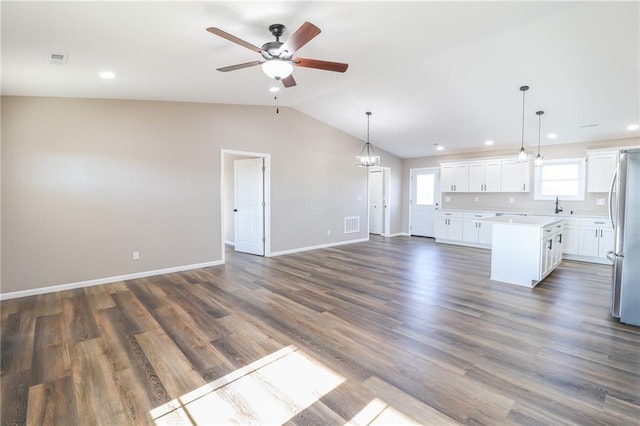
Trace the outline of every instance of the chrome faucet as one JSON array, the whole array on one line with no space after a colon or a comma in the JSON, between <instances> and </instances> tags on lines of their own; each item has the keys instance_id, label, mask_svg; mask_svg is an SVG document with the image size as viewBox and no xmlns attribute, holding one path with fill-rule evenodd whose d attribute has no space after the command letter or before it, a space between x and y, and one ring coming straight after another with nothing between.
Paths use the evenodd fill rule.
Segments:
<instances>
[{"instance_id":1,"label":"chrome faucet","mask_svg":"<svg viewBox=\"0 0 640 426\"><path fill-rule=\"evenodd\" d=\"M555 206L555 212L556 214L562 212L563 210L563 208L558 206L559 200L558 202L558 197L556 197Z\"/></svg>"}]
</instances>

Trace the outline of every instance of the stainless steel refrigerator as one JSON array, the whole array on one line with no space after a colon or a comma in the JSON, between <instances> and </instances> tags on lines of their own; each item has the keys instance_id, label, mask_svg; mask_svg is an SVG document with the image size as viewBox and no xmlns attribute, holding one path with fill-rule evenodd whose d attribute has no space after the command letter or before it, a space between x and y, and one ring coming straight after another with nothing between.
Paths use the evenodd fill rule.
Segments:
<instances>
[{"instance_id":1,"label":"stainless steel refrigerator","mask_svg":"<svg viewBox=\"0 0 640 426\"><path fill-rule=\"evenodd\" d=\"M640 326L640 149L620 150L616 174L612 182L609 198L609 217L614 230L615 240L614 250L609 252L608 257L613 263L611 314L624 323Z\"/></svg>"}]
</instances>

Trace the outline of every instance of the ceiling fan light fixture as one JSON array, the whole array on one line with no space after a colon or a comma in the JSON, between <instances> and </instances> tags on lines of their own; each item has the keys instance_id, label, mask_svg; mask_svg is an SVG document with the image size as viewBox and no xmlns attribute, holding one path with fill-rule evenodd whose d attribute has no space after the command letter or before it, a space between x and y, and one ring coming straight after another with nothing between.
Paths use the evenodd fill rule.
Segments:
<instances>
[{"instance_id":1,"label":"ceiling fan light fixture","mask_svg":"<svg viewBox=\"0 0 640 426\"><path fill-rule=\"evenodd\" d=\"M372 113L370 112L366 112L367 118L367 140L360 154L356 158L356 163L358 167L371 167L380 165L380 156L376 154L372 146L369 141L369 119Z\"/></svg>"},{"instance_id":2,"label":"ceiling fan light fixture","mask_svg":"<svg viewBox=\"0 0 640 426\"><path fill-rule=\"evenodd\" d=\"M283 79L292 74L293 68L292 63L278 59L272 59L267 61L263 62L261 66L264 73L268 76L273 79Z\"/></svg>"}]
</instances>

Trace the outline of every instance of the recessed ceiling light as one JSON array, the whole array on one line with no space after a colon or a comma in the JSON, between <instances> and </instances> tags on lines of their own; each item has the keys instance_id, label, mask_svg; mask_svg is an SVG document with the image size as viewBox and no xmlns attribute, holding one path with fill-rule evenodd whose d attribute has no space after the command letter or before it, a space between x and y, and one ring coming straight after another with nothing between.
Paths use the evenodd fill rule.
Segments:
<instances>
[{"instance_id":1,"label":"recessed ceiling light","mask_svg":"<svg viewBox=\"0 0 640 426\"><path fill-rule=\"evenodd\" d=\"M116 77L115 73L114 73L110 71L103 71L99 73L99 77L103 79L113 79Z\"/></svg>"},{"instance_id":2,"label":"recessed ceiling light","mask_svg":"<svg viewBox=\"0 0 640 426\"><path fill-rule=\"evenodd\" d=\"M483 143L485 143L485 145L489 146L494 144L494 141L490 140L487 140Z\"/></svg>"},{"instance_id":3,"label":"recessed ceiling light","mask_svg":"<svg viewBox=\"0 0 640 426\"><path fill-rule=\"evenodd\" d=\"M553 133L549 133L547 136L548 139L555 139L559 136L557 134Z\"/></svg>"},{"instance_id":4,"label":"recessed ceiling light","mask_svg":"<svg viewBox=\"0 0 640 426\"><path fill-rule=\"evenodd\" d=\"M445 150L444 149L444 147L442 146L438 146L435 148L439 151Z\"/></svg>"},{"instance_id":5,"label":"recessed ceiling light","mask_svg":"<svg viewBox=\"0 0 640 426\"><path fill-rule=\"evenodd\" d=\"M269 88L269 91L273 93L275 92L279 92L280 88L276 86L273 86Z\"/></svg>"},{"instance_id":6,"label":"recessed ceiling light","mask_svg":"<svg viewBox=\"0 0 640 426\"><path fill-rule=\"evenodd\" d=\"M640 127L640 125L636 124L632 124L628 126L627 125L627 130L633 131L634 130L638 130Z\"/></svg>"}]
</instances>

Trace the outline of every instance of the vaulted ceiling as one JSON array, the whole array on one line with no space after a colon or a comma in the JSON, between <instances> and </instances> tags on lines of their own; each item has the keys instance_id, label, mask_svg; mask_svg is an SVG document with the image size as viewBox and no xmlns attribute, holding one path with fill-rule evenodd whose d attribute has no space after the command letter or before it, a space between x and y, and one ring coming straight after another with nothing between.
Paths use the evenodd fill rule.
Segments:
<instances>
[{"instance_id":1,"label":"vaulted ceiling","mask_svg":"<svg viewBox=\"0 0 640 426\"><path fill-rule=\"evenodd\" d=\"M283 2L2 2L2 95L115 98L262 105L274 105L274 95L268 90L274 83L257 67L222 73L215 68L259 59L258 54L205 31L206 27L218 27L257 46L274 39L266 28L275 22L286 25L283 42L306 20L315 24L323 31L297 53L302 57L349 63L345 74L298 67L293 72L298 85L278 92L279 102L362 139L366 137L366 111L371 111L371 143L403 158L436 155L435 143L444 147L445 153L485 150L485 140L494 140L493 149L520 146L522 107L521 85L530 85L526 100L525 145L535 146L538 136L537 110L543 110L542 145L635 137L640 131L625 128L640 121L640 11L638 2ZM51 53L65 53L66 64L51 64ZM116 73L116 79L102 80L97 74L105 69ZM557 139L546 139L547 133L557 133Z\"/></svg>"}]
</instances>

